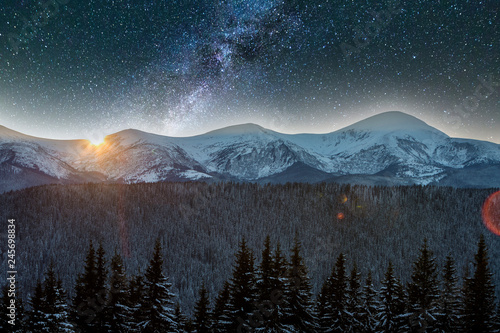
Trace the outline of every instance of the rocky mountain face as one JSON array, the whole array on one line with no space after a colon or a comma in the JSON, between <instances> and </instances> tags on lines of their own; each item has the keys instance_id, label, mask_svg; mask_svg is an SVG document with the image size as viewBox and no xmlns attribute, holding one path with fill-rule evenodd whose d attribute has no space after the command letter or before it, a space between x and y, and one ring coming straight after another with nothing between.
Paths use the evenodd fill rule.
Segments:
<instances>
[{"instance_id":1,"label":"rocky mountain face","mask_svg":"<svg viewBox=\"0 0 500 333\"><path fill-rule=\"evenodd\" d=\"M465 139L452 138L412 116L396 111L376 115L335 132L324 134L282 134L251 124L232 126L197 136L181 138L156 135L135 130L126 130L107 136L103 144L96 146L85 140L51 140L31 137L0 126L0 192L49 183L117 182L130 183L168 181L192 181L197 180L216 181L225 180L266 183L305 182L336 182L375 185L393 185L426 184L466 187L500 187L500 145L488 142Z\"/></svg>"}]
</instances>

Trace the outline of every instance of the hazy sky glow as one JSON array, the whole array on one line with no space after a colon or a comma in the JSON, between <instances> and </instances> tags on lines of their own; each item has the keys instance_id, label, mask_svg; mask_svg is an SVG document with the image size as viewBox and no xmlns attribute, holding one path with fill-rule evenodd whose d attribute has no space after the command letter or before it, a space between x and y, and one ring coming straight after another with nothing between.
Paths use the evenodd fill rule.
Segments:
<instances>
[{"instance_id":1,"label":"hazy sky glow","mask_svg":"<svg viewBox=\"0 0 500 333\"><path fill-rule=\"evenodd\" d=\"M79 1L74 0L30 1L11 0L3 2L0 11L0 124L28 134L53 138L96 138L128 127L165 135L182 136L198 134L228 125L250 122L285 133L333 131L380 112L398 110L411 114L453 136L500 142L500 36L498 0L476 1L311 1L215 0L179 1L101 0Z\"/></svg>"}]
</instances>

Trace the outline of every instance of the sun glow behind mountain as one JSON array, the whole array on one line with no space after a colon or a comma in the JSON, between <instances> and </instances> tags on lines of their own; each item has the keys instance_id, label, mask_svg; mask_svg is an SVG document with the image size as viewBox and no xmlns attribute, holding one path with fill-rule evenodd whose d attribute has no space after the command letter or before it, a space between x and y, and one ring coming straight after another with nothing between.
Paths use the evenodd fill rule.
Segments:
<instances>
[{"instance_id":1,"label":"sun glow behind mountain","mask_svg":"<svg viewBox=\"0 0 500 333\"><path fill-rule=\"evenodd\" d=\"M88 139L91 145L96 146L96 147L102 145L105 141L105 137L103 136L101 137L97 137Z\"/></svg>"}]
</instances>

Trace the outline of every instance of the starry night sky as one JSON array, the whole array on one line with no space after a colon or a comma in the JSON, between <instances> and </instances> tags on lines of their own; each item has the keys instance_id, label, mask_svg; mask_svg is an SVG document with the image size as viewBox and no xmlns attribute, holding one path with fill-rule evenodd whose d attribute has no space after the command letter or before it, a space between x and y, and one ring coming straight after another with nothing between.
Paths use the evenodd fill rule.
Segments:
<instances>
[{"instance_id":1,"label":"starry night sky","mask_svg":"<svg viewBox=\"0 0 500 333\"><path fill-rule=\"evenodd\" d=\"M286 133L333 131L383 111L397 110L412 114L452 136L475 138L500 143L500 21L498 0L389 1L263 0L246 1L238 0L149 0L53 0L47 1L3 0L0 10L0 124L31 135L54 138L96 138L128 127L165 135L182 136L198 134L228 125L250 122Z\"/></svg>"}]
</instances>

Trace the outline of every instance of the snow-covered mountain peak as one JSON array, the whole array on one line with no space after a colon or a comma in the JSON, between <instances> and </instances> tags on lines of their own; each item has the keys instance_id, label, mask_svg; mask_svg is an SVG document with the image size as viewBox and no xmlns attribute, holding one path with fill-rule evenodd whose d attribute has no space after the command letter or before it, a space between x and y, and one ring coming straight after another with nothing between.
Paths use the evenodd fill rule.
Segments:
<instances>
[{"instance_id":1,"label":"snow-covered mountain peak","mask_svg":"<svg viewBox=\"0 0 500 333\"><path fill-rule=\"evenodd\" d=\"M160 144L164 142L169 137L146 132L140 130L134 129L126 129L113 134L109 135L105 137L105 142L114 142L118 143L122 145L128 145L140 142L156 143Z\"/></svg>"},{"instance_id":2,"label":"snow-covered mountain peak","mask_svg":"<svg viewBox=\"0 0 500 333\"><path fill-rule=\"evenodd\" d=\"M149 135L151 134L140 130L134 129L125 129L127 130L122 130L111 135L109 136L117 135L115 136L119 136L123 138L133 137L134 138L138 138Z\"/></svg>"},{"instance_id":3,"label":"snow-covered mountain peak","mask_svg":"<svg viewBox=\"0 0 500 333\"><path fill-rule=\"evenodd\" d=\"M397 111L390 111L373 116L337 131L333 133L344 138L348 137L352 140L356 141L359 147L378 145L382 143L389 144L393 146L399 144L400 140L418 141L425 144L429 149L433 149L439 142L449 139L449 136L419 119L413 116Z\"/></svg>"},{"instance_id":4,"label":"snow-covered mountain peak","mask_svg":"<svg viewBox=\"0 0 500 333\"><path fill-rule=\"evenodd\" d=\"M341 129L341 131L355 130L356 131L386 132L399 131L411 132L422 131L439 131L421 120L415 117L399 111L391 111L387 112L381 113L358 122L345 128Z\"/></svg>"},{"instance_id":5,"label":"snow-covered mountain peak","mask_svg":"<svg viewBox=\"0 0 500 333\"><path fill-rule=\"evenodd\" d=\"M203 134L206 136L236 136L250 134L260 134L258 133L270 134L273 132L260 126L256 124L250 123L235 125L208 132L209 133Z\"/></svg>"}]
</instances>

